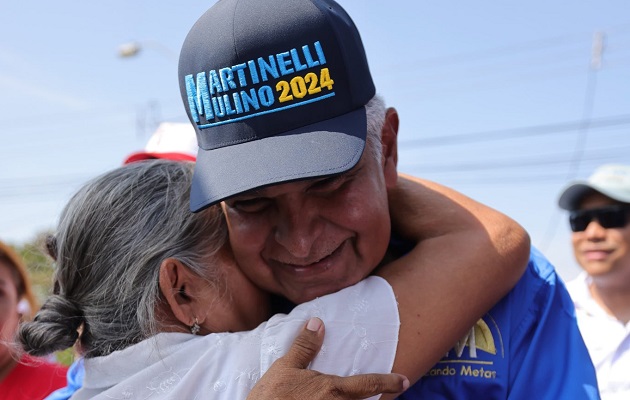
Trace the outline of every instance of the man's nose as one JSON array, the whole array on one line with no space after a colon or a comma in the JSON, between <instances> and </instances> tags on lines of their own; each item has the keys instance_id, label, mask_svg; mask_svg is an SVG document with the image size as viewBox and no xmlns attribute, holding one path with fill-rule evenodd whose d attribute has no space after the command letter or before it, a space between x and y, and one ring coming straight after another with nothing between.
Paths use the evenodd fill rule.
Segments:
<instances>
[{"instance_id":1,"label":"man's nose","mask_svg":"<svg viewBox=\"0 0 630 400\"><path fill-rule=\"evenodd\" d=\"M585 230L585 233L588 239L593 240L603 240L606 234L606 229L601 225L597 219L594 219L590 221Z\"/></svg>"},{"instance_id":2,"label":"man's nose","mask_svg":"<svg viewBox=\"0 0 630 400\"><path fill-rule=\"evenodd\" d=\"M294 257L302 259L306 259L310 256L313 245L321 231L321 224L319 220L317 206L315 202L301 196L289 196L278 204L278 219L275 231L275 240L289 252Z\"/></svg>"}]
</instances>

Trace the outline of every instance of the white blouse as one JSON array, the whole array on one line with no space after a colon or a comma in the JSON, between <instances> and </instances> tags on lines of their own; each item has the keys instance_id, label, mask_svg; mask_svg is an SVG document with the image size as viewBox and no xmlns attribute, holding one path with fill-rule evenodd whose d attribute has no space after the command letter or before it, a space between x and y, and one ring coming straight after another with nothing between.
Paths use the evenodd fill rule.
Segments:
<instances>
[{"instance_id":1,"label":"white blouse","mask_svg":"<svg viewBox=\"0 0 630 400\"><path fill-rule=\"evenodd\" d=\"M325 373L346 376L367 373L391 373L398 339L399 319L396 299L390 285L380 277L370 277L356 285L298 306L288 315L278 314L252 331L235 333L225 333L197 336L181 333L163 333L110 355L85 360L85 376L83 387L73 395L71 399L151 399L221 399L230 400L245 399L255 384L277 358L285 354L299 331L310 317L319 317L324 321L326 330L323 348L308 368Z\"/></svg>"}]
</instances>

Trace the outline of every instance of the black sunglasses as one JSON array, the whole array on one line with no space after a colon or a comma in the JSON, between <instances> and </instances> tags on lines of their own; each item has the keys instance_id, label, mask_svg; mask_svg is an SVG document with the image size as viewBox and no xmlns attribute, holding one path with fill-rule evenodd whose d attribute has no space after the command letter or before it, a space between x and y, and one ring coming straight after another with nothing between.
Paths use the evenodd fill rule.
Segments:
<instances>
[{"instance_id":1,"label":"black sunglasses","mask_svg":"<svg viewBox=\"0 0 630 400\"><path fill-rule=\"evenodd\" d=\"M605 207L593 209L571 211L569 219L572 232L579 232L584 231L593 219L596 219L603 228L621 228L627 225L627 215L630 210L627 206L617 205L614 205Z\"/></svg>"}]
</instances>

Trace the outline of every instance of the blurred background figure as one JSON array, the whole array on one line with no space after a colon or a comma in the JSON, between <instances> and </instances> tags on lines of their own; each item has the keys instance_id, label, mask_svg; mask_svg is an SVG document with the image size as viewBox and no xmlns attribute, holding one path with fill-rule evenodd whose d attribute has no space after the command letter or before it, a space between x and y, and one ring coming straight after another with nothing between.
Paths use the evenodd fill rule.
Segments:
<instances>
[{"instance_id":1,"label":"blurred background figure","mask_svg":"<svg viewBox=\"0 0 630 400\"><path fill-rule=\"evenodd\" d=\"M563 192L559 199L559 206L570 212L569 220L572 232L572 242L575 257L583 272L567 286L575 304L579 327L596 368L602 399L630 399L630 199L630 165L603 165L597 169L587 181L577 181L570 184Z\"/></svg>"},{"instance_id":2,"label":"blurred background figure","mask_svg":"<svg viewBox=\"0 0 630 400\"><path fill-rule=\"evenodd\" d=\"M124 160L124 164L147 159L168 159L178 161L195 161L198 149L196 135L194 129L190 123L184 123L162 122L147 143L143 151L132 153Z\"/></svg>"},{"instance_id":3,"label":"blurred background figure","mask_svg":"<svg viewBox=\"0 0 630 400\"><path fill-rule=\"evenodd\" d=\"M26 355L21 355L15 350L14 341L17 327L20 320L29 320L37 309L37 304L25 264L15 251L0 241L0 399L15 400L40 400L56 389L66 385L66 367Z\"/></svg>"}]
</instances>

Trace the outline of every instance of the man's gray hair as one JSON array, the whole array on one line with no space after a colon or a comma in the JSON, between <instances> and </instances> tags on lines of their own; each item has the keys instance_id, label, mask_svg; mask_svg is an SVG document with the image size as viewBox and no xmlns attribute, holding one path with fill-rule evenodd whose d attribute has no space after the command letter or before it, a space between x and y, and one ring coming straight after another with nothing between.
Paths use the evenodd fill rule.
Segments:
<instances>
[{"instance_id":1,"label":"man's gray hair","mask_svg":"<svg viewBox=\"0 0 630 400\"><path fill-rule=\"evenodd\" d=\"M62 213L53 244L56 254L56 268L53 293L45 303L32 322L23 324L19 331L19 338L25 350L31 355L44 355L73 346L78 338L81 352L86 358L106 355L139 342L156 334L161 327L158 309L166 303L159 291L159 271L162 261L170 257L178 259L211 285L217 283L222 275L212 264L213 257L227 242L227 231L221 210L217 205L193 215L188 209L189 193L193 167L193 163L163 160L151 160L131 164L118 168L87 183L69 202Z\"/></svg>"},{"instance_id":2,"label":"man's gray hair","mask_svg":"<svg viewBox=\"0 0 630 400\"><path fill-rule=\"evenodd\" d=\"M382 97L376 94L368 103L366 106L367 122L367 130L366 147L365 151L370 151L373 158L375 158L379 163L382 157L382 144L381 131L385 122L386 108L385 103Z\"/></svg>"}]
</instances>

